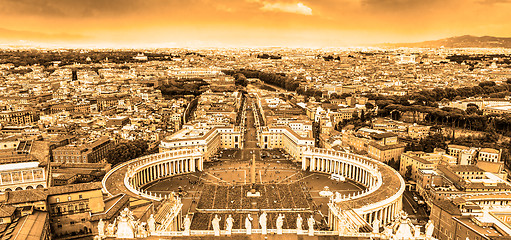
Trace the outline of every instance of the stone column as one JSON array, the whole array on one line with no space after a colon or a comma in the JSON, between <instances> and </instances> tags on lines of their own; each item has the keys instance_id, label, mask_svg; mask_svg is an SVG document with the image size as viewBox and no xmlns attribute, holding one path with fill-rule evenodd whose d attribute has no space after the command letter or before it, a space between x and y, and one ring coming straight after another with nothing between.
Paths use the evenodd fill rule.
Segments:
<instances>
[{"instance_id":1,"label":"stone column","mask_svg":"<svg viewBox=\"0 0 511 240\"><path fill-rule=\"evenodd\" d=\"M385 224L386 226L388 219L388 210L389 206L388 206L384 208L383 211L383 215L381 220L384 226Z\"/></svg>"}]
</instances>

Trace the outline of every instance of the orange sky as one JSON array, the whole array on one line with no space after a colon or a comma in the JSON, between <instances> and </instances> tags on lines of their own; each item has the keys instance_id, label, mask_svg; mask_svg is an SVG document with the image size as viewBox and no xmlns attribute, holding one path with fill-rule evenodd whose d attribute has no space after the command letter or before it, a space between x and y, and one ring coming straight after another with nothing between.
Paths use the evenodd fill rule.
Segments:
<instances>
[{"instance_id":1,"label":"orange sky","mask_svg":"<svg viewBox=\"0 0 511 240\"><path fill-rule=\"evenodd\" d=\"M415 42L469 34L478 36L487 35L506 37L511 35L511 0L248 0L51 0L0 0L0 43L17 43L21 41L44 42L58 44L95 44L119 46L218 47L241 46L332 47L391 42Z\"/></svg>"}]
</instances>

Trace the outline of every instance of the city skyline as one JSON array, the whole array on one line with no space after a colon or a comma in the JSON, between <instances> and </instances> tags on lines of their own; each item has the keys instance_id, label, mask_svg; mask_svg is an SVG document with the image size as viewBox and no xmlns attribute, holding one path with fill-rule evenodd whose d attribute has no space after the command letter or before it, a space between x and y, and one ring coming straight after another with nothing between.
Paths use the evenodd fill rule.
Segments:
<instances>
[{"instance_id":1,"label":"city skyline","mask_svg":"<svg viewBox=\"0 0 511 240\"><path fill-rule=\"evenodd\" d=\"M185 1L140 0L103 2L92 0L75 2L71 1L20 1L2 0L0 11L4 23L0 30L0 44L39 44L67 46L128 47L332 47L358 46L371 44L386 43L418 42L468 34L481 36L486 35L502 37L511 36L511 28L507 15L511 7L511 1L503 0L437 1L389 0L384 1L368 0L319 1L299 0L276 0L213 1L207 0Z\"/></svg>"}]
</instances>

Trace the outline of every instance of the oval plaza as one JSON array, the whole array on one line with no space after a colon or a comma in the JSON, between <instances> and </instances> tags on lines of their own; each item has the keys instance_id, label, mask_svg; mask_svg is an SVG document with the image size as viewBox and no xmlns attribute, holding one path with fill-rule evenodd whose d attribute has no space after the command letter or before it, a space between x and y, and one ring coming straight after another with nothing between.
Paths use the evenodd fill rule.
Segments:
<instances>
[{"instance_id":1,"label":"oval plaza","mask_svg":"<svg viewBox=\"0 0 511 240\"><path fill-rule=\"evenodd\" d=\"M152 236L164 236L255 234L339 235L366 237L382 237L379 228L398 221L402 206L402 197L405 187L404 180L394 169L374 159L351 153L315 147L313 138L304 121L297 120L292 129L284 120L274 124L260 119L272 119L260 94L249 95L240 108L245 120L242 126L227 125L217 126L194 122L188 123L179 131L162 141L159 153L138 158L117 166L107 173L103 181L103 190L112 195L119 193L158 202L163 216L155 216L157 223ZM335 181L332 176L339 176Z\"/></svg>"}]
</instances>

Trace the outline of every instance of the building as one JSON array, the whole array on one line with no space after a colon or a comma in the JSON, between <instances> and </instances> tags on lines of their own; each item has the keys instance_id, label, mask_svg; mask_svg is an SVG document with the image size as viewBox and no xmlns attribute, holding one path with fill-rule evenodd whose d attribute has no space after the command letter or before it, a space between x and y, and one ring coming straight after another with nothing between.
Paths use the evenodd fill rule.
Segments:
<instances>
[{"instance_id":1,"label":"building","mask_svg":"<svg viewBox=\"0 0 511 240\"><path fill-rule=\"evenodd\" d=\"M22 110L20 111L6 111L0 112L0 122L9 125L28 125L38 121L39 119L39 115L36 111L28 110Z\"/></svg>"},{"instance_id":2,"label":"building","mask_svg":"<svg viewBox=\"0 0 511 240\"><path fill-rule=\"evenodd\" d=\"M508 239L511 234L511 228L501 218L506 215L499 214L500 211L493 211L484 209L479 205L461 198L457 198L449 200L435 200L432 205L430 219L434 225L433 237L441 240L460 239L480 239L484 240L497 239Z\"/></svg>"},{"instance_id":3,"label":"building","mask_svg":"<svg viewBox=\"0 0 511 240\"><path fill-rule=\"evenodd\" d=\"M448 154L452 156L459 157L461 151L463 150L467 150L470 148L465 146L459 145L449 144L448 147Z\"/></svg>"},{"instance_id":4,"label":"building","mask_svg":"<svg viewBox=\"0 0 511 240\"><path fill-rule=\"evenodd\" d=\"M430 169L434 168L440 159L436 156L434 154L430 154L422 152L415 152L409 151L402 154L400 158L400 167L399 172L402 176L406 176L409 170L411 171L409 177L413 180L417 180L419 174L419 170L424 169Z\"/></svg>"},{"instance_id":5,"label":"building","mask_svg":"<svg viewBox=\"0 0 511 240\"><path fill-rule=\"evenodd\" d=\"M51 234L49 224L49 215L47 212L35 211L31 212L30 214L24 215L15 222L10 225L7 229L12 229L12 231L6 231L3 236L3 238L8 239L30 239L37 240L35 239L44 240L51 239Z\"/></svg>"},{"instance_id":6,"label":"building","mask_svg":"<svg viewBox=\"0 0 511 240\"><path fill-rule=\"evenodd\" d=\"M495 149L489 148L481 148L483 149L479 150L478 157L478 161L491 162L495 163L500 162L501 158L501 151Z\"/></svg>"},{"instance_id":7,"label":"building","mask_svg":"<svg viewBox=\"0 0 511 240\"><path fill-rule=\"evenodd\" d=\"M56 148L52 151L53 157L54 162L67 163L94 163L102 161L105 158L108 151L113 145L112 141L107 137L100 137L100 138L88 143L76 145L73 144Z\"/></svg>"},{"instance_id":8,"label":"building","mask_svg":"<svg viewBox=\"0 0 511 240\"><path fill-rule=\"evenodd\" d=\"M91 183L78 184L54 187L48 189L48 194L47 203L49 208L50 218L50 225L55 235L64 235L72 233L85 232L92 232L93 225L90 221L91 214L99 213L105 211L105 205L103 199L103 194L101 190L102 186L100 182L93 182Z\"/></svg>"},{"instance_id":9,"label":"building","mask_svg":"<svg viewBox=\"0 0 511 240\"><path fill-rule=\"evenodd\" d=\"M401 155L404 151L405 145L404 143L399 143L397 139L397 135L390 133L376 133L370 135L374 139L368 145L367 151L369 157L373 158L382 162L397 161Z\"/></svg>"},{"instance_id":10,"label":"building","mask_svg":"<svg viewBox=\"0 0 511 240\"><path fill-rule=\"evenodd\" d=\"M460 152L458 156L458 164L462 165L466 165L473 164L474 162L477 158L477 150L473 148L469 148L471 149L465 149Z\"/></svg>"},{"instance_id":11,"label":"building","mask_svg":"<svg viewBox=\"0 0 511 240\"><path fill-rule=\"evenodd\" d=\"M313 147L315 140L311 135L311 131L303 131L301 136L294 130L289 127L263 127L260 134L259 142L259 146L264 149L270 149L279 148L283 149L293 157L296 162L301 160L303 151L308 147Z\"/></svg>"},{"instance_id":12,"label":"building","mask_svg":"<svg viewBox=\"0 0 511 240\"><path fill-rule=\"evenodd\" d=\"M455 165L449 167L451 171L452 171L463 179L467 180L474 179L483 179L485 175L484 176L485 171L481 169L474 165Z\"/></svg>"},{"instance_id":13,"label":"building","mask_svg":"<svg viewBox=\"0 0 511 240\"><path fill-rule=\"evenodd\" d=\"M212 156L220 149L240 148L242 143L241 140L241 130L237 127L212 127L200 123L193 126L189 126L178 131L162 140L159 146L159 152L183 149L198 149L203 154L206 161L211 160Z\"/></svg>"},{"instance_id":14,"label":"building","mask_svg":"<svg viewBox=\"0 0 511 240\"><path fill-rule=\"evenodd\" d=\"M109 117L107 118L106 127L117 127L126 125L130 123L130 121L129 117L125 116L122 116L118 117Z\"/></svg>"},{"instance_id":15,"label":"building","mask_svg":"<svg viewBox=\"0 0 511 240\"><path fill-rule=\"evenodd\" d=\"M427 191L437 186L442 186L443 182L443 179L441 175L434 169L427 169L421 168L423 169L418 169L416 177L416 189L418 193L422 196L428 196ZM426 200L430 198L425 198Z\"/></svg>"},{"instance_id":16,"label":"building","mask_svg":"<svg viewBox=\"0 0 511 240\"><path fill-rule=\"evenodd\" d=\"M41 188L45 188L48 186L47 179L47 175L44 167L40 167L39 162L22 162L20 163L14 163L4 164L0 165L0 191L12 191L30 189Z\"/></svg>"},{"instance_id":17,"label":"building","mask_svg":"<svg viewBox=\"0 0 511 240\"><path fill-rule=\"evenodd\" d=\"M419 124L414 123L414 124L409 126L408 129L408 136L414 139L421 139L429 135L429 134L431 127L432 126L417 125Z\"/></svg>"}]
</instances>

